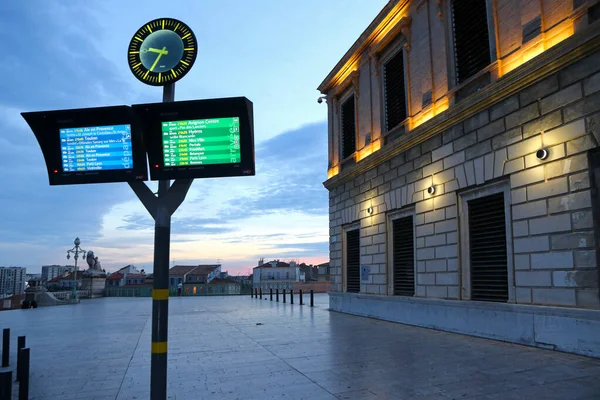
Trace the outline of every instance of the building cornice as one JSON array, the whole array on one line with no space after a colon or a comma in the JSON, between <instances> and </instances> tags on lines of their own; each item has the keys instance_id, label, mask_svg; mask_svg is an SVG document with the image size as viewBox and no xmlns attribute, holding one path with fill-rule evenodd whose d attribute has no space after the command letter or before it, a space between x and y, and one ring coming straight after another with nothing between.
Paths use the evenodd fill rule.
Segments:
<instances>
[{"instance_id":1,"label":"building cornice","mask_svg":"<svg viewBox=\"0 0 600 400\"><path fill-rule=\"evenodd\" d=\"M318 87L318 89L321 93L325 94L334 86L338 84L340 79L344 79L348 72L347 70L352 68L358 64L363 53L388 27L388 26L403 9L408 6L411 0L391 0L380 12L371 23L350 48Z\"/></svg>"},{"instance_id":2,"label":"building cornice","mask_svg":"<svg viewBox=\"0 0 600 400\"><path fill-rule=\"evenodd\" d=\"M517 68L473 95L434 117L406 134L390 145L384 146L378 151L329 179L323 183L326 188L330 190L368 171L382 163L446 130L531 85L536 82L541 80L596 51L600 50L600 32L595 25L577 33Z\"/></svg>"}]
</instances>

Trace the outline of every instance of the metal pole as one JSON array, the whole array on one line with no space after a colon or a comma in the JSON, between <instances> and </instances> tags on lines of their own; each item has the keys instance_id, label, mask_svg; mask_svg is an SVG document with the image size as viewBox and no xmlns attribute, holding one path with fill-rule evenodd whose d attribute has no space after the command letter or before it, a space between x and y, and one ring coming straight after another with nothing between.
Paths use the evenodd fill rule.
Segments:
<instances>
[{"instance_id":1,"label":"metal pole","mask_svg":"<svg viewBox=\"0 0 600 400\"><path fill-rule=\"evenodd\" d=\"M26 347L26 337L24 336L18 336L17 349L17 354L18 356L21 349ZM20 371L22 367L20 360L20 357L17 357L17 359L16 380L19 381L21 372Z\"/></svg>"},{"instance_id":2,"label":"metal pole","mask_svg":"<svg viewBox=\"0 0 600 400\"><path fill-rule=\"evenodd\" d=\"M0 400L12 400L12 370L7 370L5 371L0 371Z\"/></svg>"},{"instance_id":3,"label":"metal pole","mask_svg":"<svg viewBox=\"0 0 600 400\"><path fill-rule=\"evenodd\" d=\"M160 180L158 187L158 210L156 211L155 226L154 255L154 266L152 318L151 372L150 400L167 400L167 364L168 322L168 292L169 276L170 242L171 214L166 204L165 199L170 186L170 180ZM174 102L174 83L163 87L163 102Z\"/></svg>"},{"instance_id":4,"label":"metal pole","mask_svg":"<svg viewBox=\"0 0 600 400\"><path fill-rule=\"evenodd\" d=\"M77 304L78 293L77 292L78 287L77 280L77 268L78 256L77 247L79 246L76 246L75 260L74 265L75 263L74 276L74 294L73 292L74 302Z\"/></svg>"},{"instance_id":5,"label":"metal pole","mask_svg":"<svg viewBox=\"0 0 600 400\"><path fill-rule=\"evenodd\" d=\"M302 305L303 305L303 292L301 288L299 291L299 304Z\"/></svg>"},{"instance_id":6,"label":"metal pole","mask_svg":"<svg viewBox=\"0 0 600 400\"><path fill-rule=\"evenodd\" d=\"M262 293L262 288L259 288L259 291L261 300L262 300L263 292Z\"/></svg>"},{"instance_id":7,"label":"metal pole","mask_svg":"<svg viewBox=\"0 0 600 400\"><path fill-rule=\"evenodd\" d=\"M292 288L290 291L290 304L294 304L294 292Z\"/></svg>"},{"instance_id":8,"label":"metal pole","mask_svg":"<svg viewBox=\"0 0 600 400\"><path fill-rule=\"evenodd\" d=\"M283 303L286 303L286 289L283 289Z\"/></svg>"},{"instance_id":9,"label":"metal pole","mask_svg":"<svg viewBox=\"0 0 600 400\"><path fill-rule=\"evenodd\" d=\"M9 358L10 336L10 328L4 328L3 331L2 355L2 367L8 367L9 365Z\"/></svg>"},{"instance_id":10,"label":"metal pole","mask_svg":"<svg viewBox=\"0 0 600 400\"><path fill-rule=\"evenodd\" d=\"M273 299L273 290L274 289L270 288L270 301L274 300Z\"/></svg>"},{"instance_id":11,"label":"metal pole","mask_svg":"<svg viewBox=\"0 0 600 400\"><path fill-rule=\"evenodd\" d=\"M314 291L312 288L310 291L310 306L313 307L314 305Z\"/></svg>"},{"instance_id":12,"label":"metal pole","mask_svg":"<svg viewBox=\"0 0 600 400\"><path fill-rule=\"evenodd\" d=\"M22 365L21 368L21 374L19 384L19 389L18 400L29 400L29 386L30 364L30 348L24 348L19 350L18 358L22 359L18 362Z\"/></svg>"},{"instance_id":13,"label":"metal pole","mask_svg":"<svg viewBox=\"0 0 600 400\"><path fill-rule=\"evenodd\" d=\"M276 292L276 302L279 302L279 290L277 287Z\"/></svg>"}]
</instances>

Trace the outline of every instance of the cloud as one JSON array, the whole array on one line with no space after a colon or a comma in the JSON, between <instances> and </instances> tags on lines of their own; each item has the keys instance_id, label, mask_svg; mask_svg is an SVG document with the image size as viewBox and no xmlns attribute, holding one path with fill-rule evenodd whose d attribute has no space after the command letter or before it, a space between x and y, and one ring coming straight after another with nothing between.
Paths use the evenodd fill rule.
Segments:
<instances>
[{"instance_id":1,"label":"cloud","mask_svg":"<svg viewBox=\"0 0 600 400\"><path fill-rule=\"evenodd\" d=\"M100 37L105 28L96 20L94 7L88 3L28 2L1 2L0 7L0 33L5 51L0 68L1 75L10 77L0 92L0 170L4 171L2 181L3 189L0 194L1 207L0 242L13 244L17 243L68 247L76 235L87 243L101 238L101 219L115 205L134 197L126 184L83 185L56 187L49 187L44 159L33 134L20 115L24 111L73 108L111 104L131 98L134 92L114 69L112 61L104 58L94 39ZM9 250L2 255L8 259L18 259L18 250Z\"/></svg>"}]
</instances>

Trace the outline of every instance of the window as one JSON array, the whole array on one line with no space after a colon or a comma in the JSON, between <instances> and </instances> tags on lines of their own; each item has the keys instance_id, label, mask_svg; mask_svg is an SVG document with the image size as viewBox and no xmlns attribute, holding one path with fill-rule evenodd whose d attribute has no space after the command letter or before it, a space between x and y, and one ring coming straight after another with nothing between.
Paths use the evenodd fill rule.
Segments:
<instances>
[{"instance_id":1,"label":"window","mask_svg":"<svg viewBox=\"0 0 600 400\"><path fill-rule=\"evenodd\" d=\"M512 225L510 199L510 185L508 181L504 181L474 189L461 194L459 203L461 254L461 298L467 300L498 302L515 302L515 296L512 239Z\"/></svg>"},{"instance_id":2,"label":"window","mask_svg":"<svg viewBox=\"0 0 600 400\"><path fill-rule=\"evenodd\" d=\"M407 115L406 108L404 71L404 61L402 47L383 65L383 86L385 109L385 131L389 131L397 126L406 119Z\"/></svg>"},{"instance_id":3,"label":"window","mask_svg":"<svg viewBox=\"0 0 600 400\"><path fill-rule=\"evenodd\" d=\"M353 94L343 102L341 106L341 125L342 147L342 159L345 159L353 155L356 150L356 129L355 106L355 96Z\"/></svg>"},{"instance_id":4,"label":"window","mask_svg":"<svg viewBox=\"0 0 600 400\"><path fill-rule=\"evenodd\" d=\"M490 50L490 42L487 19L486 0L452 0L451 5L453 24L454 50L457 85L461 83L473 76L486 67L491 63Z\"/></svg>"},{"instance_id":5,"label":"window","mask_svg":"<svg viewBox=\"0 0 600 400\"><path fill-rule=\"evenodd\" d=\"M414 296L415 292L415 261L414 230L413 216L408 216L392 220L392 253L393 295Z\"/></svg>"},{"instance_id":6,"label":"window","mask_svg":"<svg viewBox=\"0 0 600 400\"><path fill-rule=\"evenodd\" d=\"M276 279L278 279L279 281L280 277L280 272L278 272L280 271L276 272Z\"/></svg>"},{"instance_id":7,"label":"window","mask_svg":"<svg viewBox=\"0 0 600 400\"><path fill-rule=\"evenodd\" d=\"M346 232L346 288L347 292L352 292L356 293L360 292L360 229L355 229Z\"/></svg>"}]
</instances>

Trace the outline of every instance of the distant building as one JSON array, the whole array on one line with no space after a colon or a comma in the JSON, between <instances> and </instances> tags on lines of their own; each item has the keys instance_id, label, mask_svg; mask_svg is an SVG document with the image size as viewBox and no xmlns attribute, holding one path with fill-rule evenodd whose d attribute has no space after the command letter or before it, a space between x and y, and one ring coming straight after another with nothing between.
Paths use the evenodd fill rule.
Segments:
<instances>
[{"instance_id":1,"label":"distant building","mask_svg":"<svg viewBox=\"0 0 600 400\"><path fill-rule=\"evenodd\" d=\"M65 272L62 276L58 276L51 279L46 283L46 286L49 291L60 291L71 290L76 285L75 276L74 272ZM77 287L80 288L81 284L82 274L78 272L77 277Z\"/></svg>"},{"instance_id":2,"label":"distant building","mask_svg":"<svg viewBox=\"0 0 600 400\"><path fill-rule=\"evenodd\" d=\"M126 274L125 279L125 286L142 285L143 285L145 281L146 275L141 273L137 274Z\"/></svg>"},{"instance_id":3,"label":"distant building","mask_svg":"<svg viewBox=\"0 0 600 400\"><path fill-rule=\"evenodd\" d=\"M133 265L128 265L118 270L117 273L126 274L138 274L143 273L143 270L141 271L137 269L138 268Z\"/></svg>"},{"instance_id":4,"label":"distant building","mask_svg":"<svg viewBox=\"0 0 600 400\"><path fill-rule=\"evenodd\" d=\"M66 273L73 272L76 268L73 266L51 265L42 266L42 270L41 277L43 281L48 282L54 278L62 276Z\"/></svg>"},{"instance_id":5,"label":"distant building","mask_svg":"<svg viewBox=\"0 0 600 400\"><path fill-rule=\"evenodd\" d=\"M22 267L0 267L0 296L5 296L9 295L20 294L24 292L26 280L26 268Z\"/></svg>"},{"instance_id":6,"label":"distant building","mask_svg":"<svg viewBox=\"0 0 600 400\"><path fill-rule=\"evenodd\" d=\"M176 265L169 270L169 284L171 287L175 287L180 283L184 284L187 283L209 283L222 272L220 263L215 265L204 265L190 266Z\"/></svg>"},{"instance_id":7,"label":"distant building","mask_svg":"<svg viewBox=\"0 0 600 400\"><path fill-rule=\"evenodd\" d=\"M26 276L26 282L27 282L33 279L37 280L41 280L42 278L40 273L37 274L33 273L27 273Z\"/></svg>"},{"instance_id":8,"label":"distant building","mask_svg":"<svg viewBox=\"0 0 600 400\"><path fill-rule=\"evenodd\" d=\"M330 267L329 262L317 265L318 272L317 277L318 277L317 281L324 281L329 282L330 278Z\"/></svg>"},{"instance_id":9,"label":"distant building","mask_svg":"<svg viewBox=\"0 0 600 400\"><path fill-rule=\"evenodd\" d=\"M293 282L304 282L306 279L306 273L301 267L294 262L288 263L282 262L279 260L275 260L265 263L263 263L261 258L258 266L253 268L253 285L256 287L261 287L265 289L270 288L291 288Z\"/></svg>"},{"instance_id":10,"label":"distant building","mask_svg":"<svg viewBox=\"0 0 600 400\"><path fill-rule=\"evenodd\" d=\"M139 270L133 265L129 265L120 269L116 272L109 274L106 279L105 287L127 286L150 285L152 284L151 275L148 281L149 275L146 275L144 270Z\"/></svg>"},{"instance_id":11,"label":"distant building","mask_svg":"<svg viewBox=\"0 0 600 400\"><path fill-rule=\"evenodd\" d=\"M124 275L118 272L116 272L107 276L106 279L105 283L106 287L113 287L124 286Z\"/></svg>"}]
</instances>

